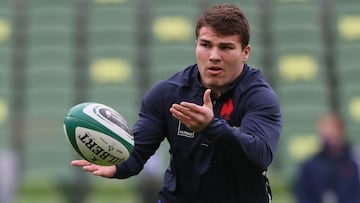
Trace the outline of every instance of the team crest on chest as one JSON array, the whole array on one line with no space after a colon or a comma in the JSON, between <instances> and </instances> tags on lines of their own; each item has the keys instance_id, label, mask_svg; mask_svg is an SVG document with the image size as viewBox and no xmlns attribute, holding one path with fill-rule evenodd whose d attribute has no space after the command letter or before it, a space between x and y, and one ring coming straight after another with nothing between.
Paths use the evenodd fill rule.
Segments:
<instances>
[{"instance_id":1,"label":"team crest on chest","mask_svg":"<svg viewBox=\"0 0 360 203\"><path fill-rule=\"evenodd\" d=\"M190 130L191 129L189 129L179 121L178 125L178 129L177 134L179 136L183 136L189 138L194 138L194 136L195 132Z\"/></svg>"},{"instance_id":2,"label":"team crest on chest","mask_svg":"<svg viewBox=\"0 0 360 203\"><path fill-rule=\"evenodd\" d=\"M226 102L224 103L222 107L220 112L220 116L224 118L226 121L230 121L231 117L230 116L233 111L234 108L233 103L233 98L231 98Z\"/></svg>"}]
</instances>

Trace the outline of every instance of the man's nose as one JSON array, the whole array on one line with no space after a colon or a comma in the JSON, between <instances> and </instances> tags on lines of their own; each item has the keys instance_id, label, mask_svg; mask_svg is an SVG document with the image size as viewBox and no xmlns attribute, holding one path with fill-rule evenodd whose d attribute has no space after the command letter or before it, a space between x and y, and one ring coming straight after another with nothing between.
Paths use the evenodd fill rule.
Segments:
<instances>
[{"instance_id":1,"label":"man's nose","mask_svg":"<svg viewBox=\"0 0 360 203\"><path fill-rule=\"evenodd\" d=\"M210 53L210 58L209 58L211 62L216 62L220 61L220 54L218 49L217 48L213 48Z\"/></svg>"}]
</instances>

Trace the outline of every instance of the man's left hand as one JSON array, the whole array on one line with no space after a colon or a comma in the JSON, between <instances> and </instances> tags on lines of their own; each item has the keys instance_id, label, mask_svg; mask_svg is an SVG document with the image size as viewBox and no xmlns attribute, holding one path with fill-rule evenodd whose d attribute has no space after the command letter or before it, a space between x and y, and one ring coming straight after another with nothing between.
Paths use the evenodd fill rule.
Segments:
<instances>
[{"instance_id":1,"label":"man's left hand","mask_svg":"<svg viewBox=\"0 0 360 203\"><path fill-rule=\"evenodd\" d=\"M201 106L193 103L187 102L182 102L179 104L173 104L170 110L173 116L179 120L189 128L195 132L199 132L203 130L209 125L212 120L214 116L213 110L213 106L210 95L211 91L210 89L207 89L204 94L203 100L204 102L205 103Z\"/></svg>"}]
</instances>

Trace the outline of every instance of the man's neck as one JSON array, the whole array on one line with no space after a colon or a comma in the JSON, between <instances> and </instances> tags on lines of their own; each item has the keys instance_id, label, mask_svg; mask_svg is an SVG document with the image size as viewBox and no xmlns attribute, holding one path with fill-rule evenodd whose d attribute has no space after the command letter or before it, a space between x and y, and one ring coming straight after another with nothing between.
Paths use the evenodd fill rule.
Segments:
<instances>
[{"instance_id":1,"label":"man's neck","mask_svg":"<svg viewBox=\"0 0 360 203\"><path fill-rule=\"evenodd\" d=\"M215 99L218 99L221 95L222 91L218 89L211 88L211 97Z\"/></svg>"}]
</instances>

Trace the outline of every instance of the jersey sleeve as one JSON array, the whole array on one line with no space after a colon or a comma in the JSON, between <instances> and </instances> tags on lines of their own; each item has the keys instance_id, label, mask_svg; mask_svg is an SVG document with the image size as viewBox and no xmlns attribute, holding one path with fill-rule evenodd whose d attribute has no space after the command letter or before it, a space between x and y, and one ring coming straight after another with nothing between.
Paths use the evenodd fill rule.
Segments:
<instances>
[{"instance_id":1,"label":"jersey sleeve","mask_svg":"<svg viewBox=\"0 0 360 203\"><path fill-rule=\"evenodd\" d=\"M244 111L244 115L241 121L240 127L232 127L223 119L219 118L215 118L205 130L204 134L214 142L224 142L229 143L237 149L238 149L239 153L244 153L247 158L258 167L265 171L272 161L280 134L282 124L282 120L279 101L277 95L270 89L263 89L252 94L247 98L247 102L243 105Z\"/></svg>"},{"instance_id":2,"label":"jersey sleeve","mask_svg":"<svg viewBox=\"0 0 360 203\"><path fill-rule=\"evenodd\" d=\"M113 178L117 178L122 179L138 174L143 168L146 162L155 152L165 137L166 122L164 122L164 118L163 111L165 111L163 102L162 95L162 83L159 83L152 88L144 97L141 103L140 111L138 120L136 122L132 131L134 136L135 144L133 152L127 161L123 163L116 166L117 170Z\"/></svg>"}]
</instances>

